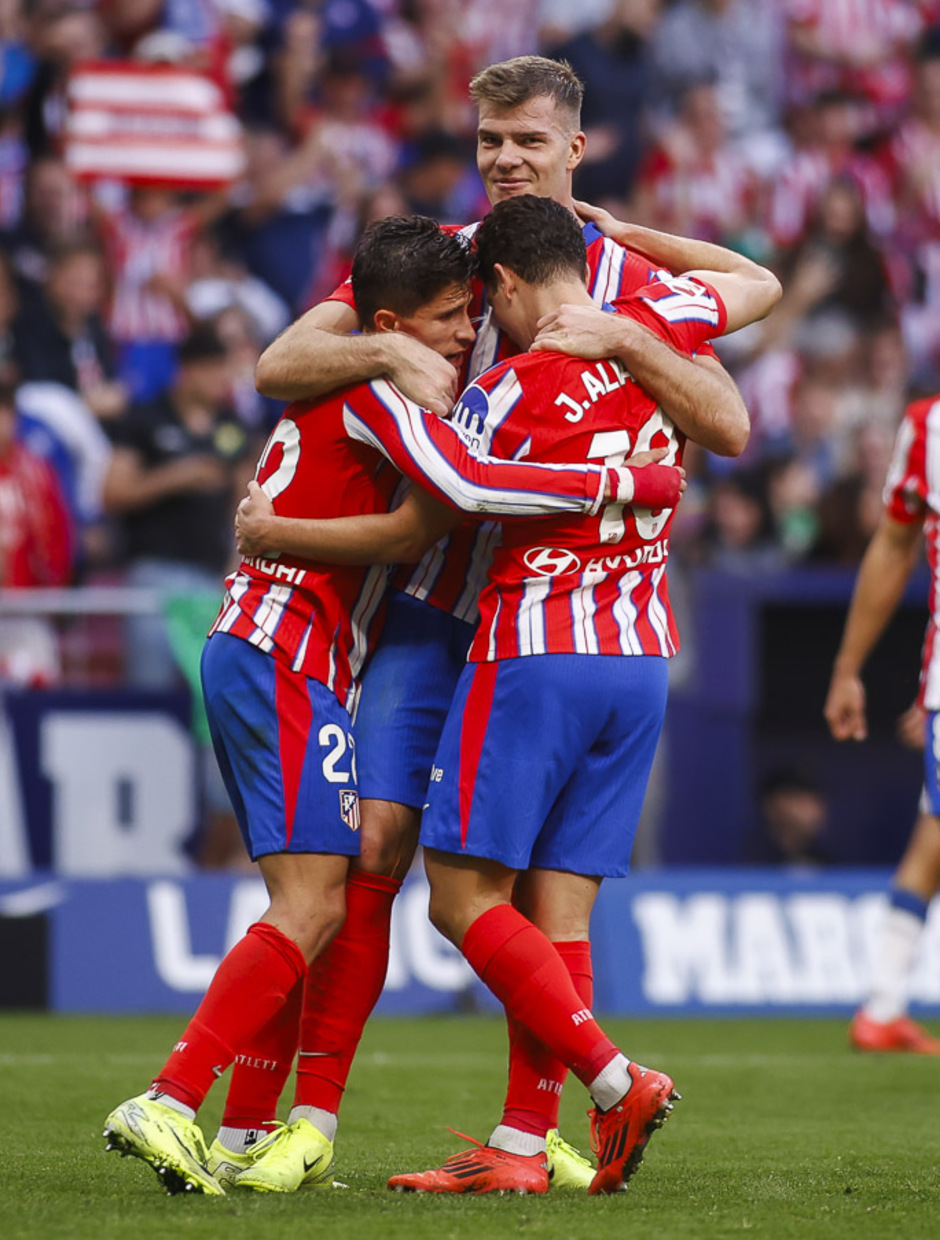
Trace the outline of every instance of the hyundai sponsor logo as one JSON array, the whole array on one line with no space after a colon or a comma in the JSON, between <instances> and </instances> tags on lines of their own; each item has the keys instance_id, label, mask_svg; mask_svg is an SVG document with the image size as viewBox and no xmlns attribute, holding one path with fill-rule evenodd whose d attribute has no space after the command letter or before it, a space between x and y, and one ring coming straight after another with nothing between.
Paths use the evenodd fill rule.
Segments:
<instances>
[{"instance_id":1,"label":"hyundai sponsor logo","mask_svg":"<svg viewBox=\"0 0 940 1240\"><path fill-rule=\"evenodd\" d=\"M579 557L573 552L567 549L544 547L535 547L526 552L523 563L533 572L543 576L552 576L573 573L581 571L581 562Z\"/></svg>"}]
</instances>

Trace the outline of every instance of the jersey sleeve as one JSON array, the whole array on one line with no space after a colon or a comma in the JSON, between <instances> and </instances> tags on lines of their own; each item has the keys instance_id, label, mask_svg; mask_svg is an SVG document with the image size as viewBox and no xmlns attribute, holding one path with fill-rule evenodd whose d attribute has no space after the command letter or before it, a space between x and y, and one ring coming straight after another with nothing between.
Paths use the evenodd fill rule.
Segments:
<instances>
[{"instance_id":1,"label":"jersey sleeve","mask_svg":"<svg viewBox=\"0 0 940 1240\"><path fill-rule=\"evenodd\" d=\"M896 521L906 524L923 520L927 506L928 488L926 463L928 423L920 402L908 407L899 426L883 493L883 501L887 514Z\"/></svg>"},{"instance_id":2,"label":"jersey sleeve","mask_svg":"<svg viewBox=\"0 0 940 1240\"><path fill-rule=\"evenodd\" d=\"M656 280L634 294L613 303L615 310L636 320L680 351L689 354L701 351L704 344L725 332L727 313L722 299L712 287L698 278L678 277L665 277Z\"/></svg>"},{"instance_id":3,"label":"jersey sleeve","mask_svg":"<svg viewBox=\"0 0 940 1240\"><path fill-rule=\"evenodd\" d=\"M559 513L596 513L605 500L608 472L605 466L577 465L556 465L503 461L483 454L473 455L453 426L410 401L385 379L371 383L362 398L344 407L344 422L348 435L379 450L403 473L450 507L465 513L515 517L543 517Z\"/></svg>"},{"instance_id":4,"label":"jersey sleeve","mask_svg":"<svg viewBox=\"0 0 940 1240\"><path fill-rule=\"evenodd\" d=\"M330 301L338 301L344 303L354 310L356 310L355 300L353 294L351 277L347 277L331 294L323 300Z\"/></svg>"}]
</instances>

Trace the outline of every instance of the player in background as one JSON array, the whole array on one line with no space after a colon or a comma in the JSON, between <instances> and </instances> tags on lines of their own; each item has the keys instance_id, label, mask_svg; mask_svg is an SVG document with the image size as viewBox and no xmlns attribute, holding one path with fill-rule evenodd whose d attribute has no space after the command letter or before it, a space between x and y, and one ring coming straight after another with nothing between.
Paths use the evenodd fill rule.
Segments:
<instances>
[{"instance_id":1,"label":"player in background","mask_svg":"<svg viewBox=\"0 0 940 1240\"><path fill-rule=\"evenodd\" d=\"M570 594L563 588L565 565L578 557L565 542L580 533L539 522L525 531L503 527L503 550L497 552L496 571L511 545L525 552L530 566L519 610L526 624L516 625L503 596L486 612L493 585L483 594L484 624L500 616L489 635L479 632L473 649L508 640L511 663L534 648L552 625L565 630L568 648L612 654L632 645L637 634L654 646L659 660L674 651L676 641L663 579L668 542L660 535L671 513L626 516L618 505L607 509L600 525L606 542L593 570L597 583ZM537 437L558 421L581 440L580 451L602 450L609 456L660 440L674 456L679 441L653 400L607 362L593 368L555 355L551 364L568 366L577 398L537 379L551 359L532 352L486 373L459 401L454 419L470 441L509 457L536 455L547 446ZM512 1023L511 1079L504 1120L479 1155L460 1156L458 1166L392 1182L397 1186L439 1191L547 1190L546 1134L557 1121L557 1104L565 1071L528 1032ZM554 243L568 245L567 284L539 289L545 300L519 318L518 306L502 315L521 344L531 343L540 314L557 309L563 289L575 304L592 305L581 280L579 237L571 216L553 204L530 197L499 205L482 228L495 253L515 253L506 235L522 238L522 261L533 263L532 249L552 255ZM561 873L549 866L523 875L515 886L515 901L549 932L589 1005L590 953L586 930L597 879ZM276 545L339 558L384 556L382 526L395 547L405 538L403 509L389 516L349 522L284 521L276 517L257 517L257 536ZM619 304L638 332L656 328L674 344L686 345L720 331L720 304L700 285L684 281L664 281ZM728 298L732 328L767 313L779 294L774 279L750 264L740 273L714 276ZM638 435L625 428L623 385L646 416ZM603 782L596 779L572 799L593 807ZM623 551L627 525L645 532L645 539ZM546 426L515 426L523 406ZM510 732L535 739L540 727L526 720ZM517 382L522 371L537 388L534 406L526 405L527 384ZM432 804L446 773L437 763L429 795ZM630 577L630 588L619 595L604 578ZM603 408L609 421L602 432L586 428ZM639 746L654 746L659 724L654 721ZM617 621L635 616L630 634L617 633ZM493 400L493 424L481 415ZM665 325L675 321L685 327L686 336ZM488 802L490 809L502 802L502 791ZM514 804L509 812L525 815L524 807ZM576 450L561 434L564 451ZM506 737L489 750L497 756ZM530 696L523 690L517 700L523 704ZM516 782L531 791L531 780ZM642 759L638 776L645 787Z\"/></svg>"},{"instance_id":2,"label":"player in background","mask_svg":"<svg viewBox=\"0 0 940 1240\"><path fill-rule=\"evenodd\" d=\"M227 581L227 592L204 649L202 670L207 712L217 757L249 851L258 862L270 899L269 908L222 961L199 1008L147 1092L118 1106L104 1122L108 1147L142 1159L155 1169L168 1191L223 1195L195 1116L212 1083L261 1030L280 1017L308 976L308 968L343 924L348 861L359 852L359 820L354 737L349 713L357 691L357 675L375 637L385 586L384 569L338 568L282 557L245 559ZM558 511L595 513L604 499L642 496L631 469L516 464L472 458L451 426L411 405L386 381L344 390L317 407L292 405L280 420L262 454L257 477L287 516L300 511L339 516L387 511L400 479L391 460L445 503L460 509L524 516ZM382 233L382 264L371 263L359 288L376 330L413 331L455 361L474 338L467 313L470 267L467 246L427 219L388 220ZM324 1140L307 1170L310 1183L330 1179L332 1143ZM654 476L678 482L678 471L658 469Z\"/></svg>"},{"instance_id":3,"label":"player in background","mask_svg":"<svg viewBox=\"0 0 940 1240\"><path fill-rule=\"evenodd\" d=\"M884 513L861 562L823 712L832 734L838 740L863 741L867 735L865 688L861 677L863 666L894 614L919 556L920 535L924 534L931 577L930 616L924 642L918 702L925 714L925 781L913 832L893 880L874 956L870 994L849 1025L850 1044L859 1050L940 1055L940 1042L907 1016L909 979L931 901L940 887L940 645L938 641L938 527L940 516L940 395L909 404L900 425L884 491Z\"/></svg>"},{"instance_id":4,"label":"player in background","mask_svg":"<svg viewBox=\"0 0 940 1240\"><path fill-rule=\"evenodd\" d=\"M317 968L322 1018L308 1022L297 1065L317 1098L315 1121L330 1137L335 1133L337 1112L359 1038L385 981L392 903L413 856L431 761L478 616L477 601L497 533L475 524L458 530L395 578L384 637L366 675L357 723L362 777L362 852L356 869L370 876L369 899L350 907L343 929ZM582 86L569 67L540 57L523 57L484 69L470 87L479 108L478 164L490 201L499 202L527 192L552 197L573 212L572 175L585 151L579 125ZM266 351L258 364L258 387L268 395L288 398L325 392L342 383L387 373L410 397L441 414L450 412L459 370L403 335L351 336L360 321L348 286L292 324ZM747 413L733 384L712 356L683 357L649 333L636 331L625 353L632 374L660 399L682 430L713 451L734 455L743 448L748 432ZM592 294L600 302L643 287L665 265L679 270L747 261L713 246L714 259L702 256L697 243L622 224L633 253L588 224L584 225ZM232 1084L243 1101L238 1112L246 1140L256 1132L261 1115L272 1116L279 1092L276 1075L245 1063L236 1065ZM482 322L472 354L473 374L514 347L490 319L482 286L475 293L471 313ZM554 1183L582 1187L592 1170L552 1136ZM277 1177L284 1188L297 1187L306 1155L299 1140L290 1163ZM248 1059L260 1062L276 1057L285 1076L283 1053L260 1047Z\"/></svg>"}]
</instances>

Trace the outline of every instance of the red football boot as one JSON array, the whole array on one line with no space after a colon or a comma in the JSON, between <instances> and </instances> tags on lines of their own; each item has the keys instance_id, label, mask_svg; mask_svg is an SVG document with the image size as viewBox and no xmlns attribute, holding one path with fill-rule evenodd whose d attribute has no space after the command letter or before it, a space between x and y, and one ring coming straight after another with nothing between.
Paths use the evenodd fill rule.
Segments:
<instances>
[{"instance_id":1,"label":"red football boot","mask_svg":"<svg viewBox=\"0 0 940 1240\"><path fill-rule=\"evenodd\" d=\"M849 1028L849 1042L856 1049L868 1052L903 1052L940 1057L940 1040L933 1037L921 1026L905 1015L886 1022L874 1021L859 1010L854 1017Z\"/></svg>"},{"instance_id":2,"label":"red football boot","mask_svg":"<svg viewBox=\"0 0 940 1240\"><path fill-rule=\"evenodd\" d=\"M673 1080L665 1074L631 1063L628 1070L634 1084L620 1102L606 1111L595 1109L590 1112L592 1145L598 1160L598 1169L587 1191L590 1195L607 1194L622 1190L638 1168L651 1135L666 1121L673 1109L673 1103L682 1097L675 1090Z\"/></svg>"},{"instance_id":3,"label":"red football boot","mask_svg":"<svg viewBox=\"0 0 940 1240\"><path fill-rule=\"evenodd\" d=\"M399 1191L474 1194L514 1192L519 1194L546 1193L550 1185L545 1152L530 1156L520 1155L485 1145L460 1133L455 1133L472 1144L477 1148L453 1155L441 1167L422 1172L392 1176L388 1181L388 1188Z\"/></svg>"}]
</instances>

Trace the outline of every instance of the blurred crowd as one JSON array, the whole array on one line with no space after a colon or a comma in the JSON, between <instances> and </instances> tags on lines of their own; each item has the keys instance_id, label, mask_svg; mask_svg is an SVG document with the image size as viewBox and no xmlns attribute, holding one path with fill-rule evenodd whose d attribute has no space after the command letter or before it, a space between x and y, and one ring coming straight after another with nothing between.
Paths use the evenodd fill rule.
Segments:
<instances>
[{"instance_id":1,"label":"blurred crowd","mask_svg":"<svg viewBox=\"0 0 940 1240\"><path fill-rule=\"evenodd\" d=\"M231 513L264 436L280 410L253 389L254 362L275 334L344 279L362 226L386 214L420 212L447 223L469 221L487 210L474 163L474 118L466 84L485 64L530 51L566 59L584 80L588 154L575 179L575 195L649 226L722 242L772 267L783 279L785 296L771 318L721 342L720 354L742 389L754 419L750 446L734 463L692 453L689 488L675 526L675 552L687 563L767 573L803 561L855 564L879 518L881 489L899 415L911 396L940 390L940 0L513 0L298 0L0 0L0 585L8 587L123 580L185 595L214 591L232 556ZM213 77L243 131L244 171L231 185L199 190L75 174L68 159L66 91L77 66L108 60L184 66ZM168 676L143 622L129 648L127 674L139 684Z\"/></svg>"}]
</instances>

